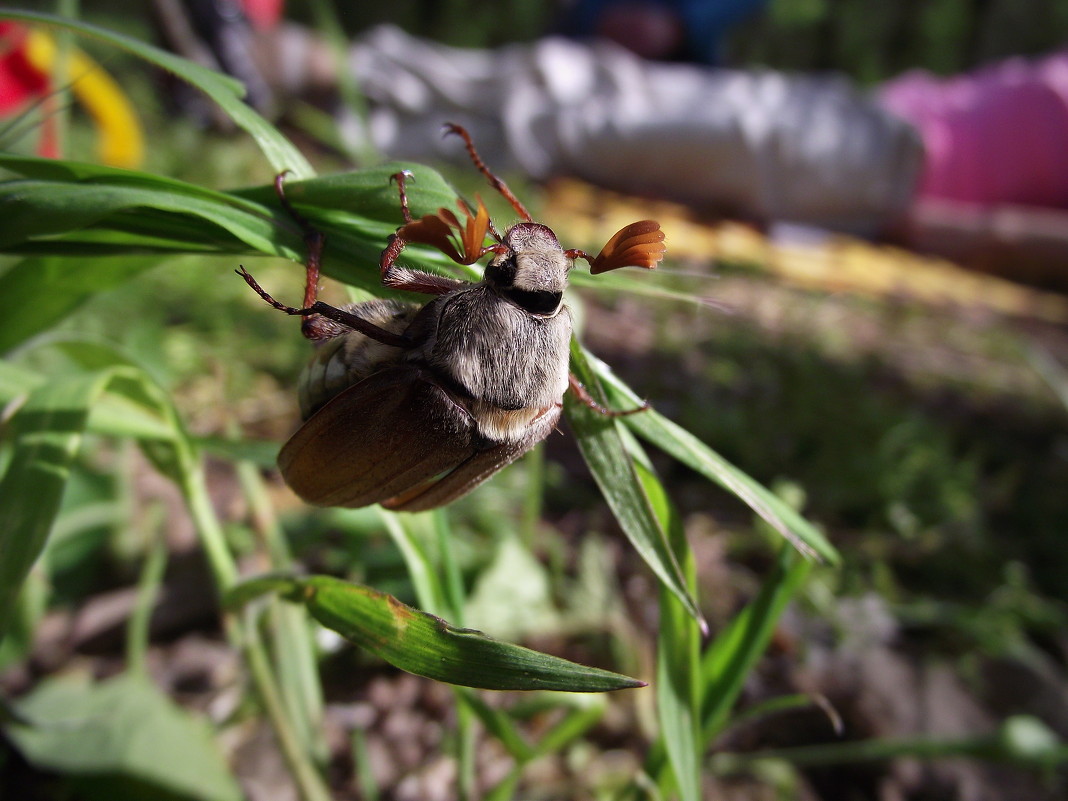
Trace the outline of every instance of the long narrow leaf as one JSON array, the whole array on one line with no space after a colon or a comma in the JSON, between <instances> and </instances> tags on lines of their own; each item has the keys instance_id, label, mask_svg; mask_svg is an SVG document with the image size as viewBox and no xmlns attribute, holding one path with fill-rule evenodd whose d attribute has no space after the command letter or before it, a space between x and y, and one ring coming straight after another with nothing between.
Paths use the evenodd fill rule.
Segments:
<instances>
[{"instance_id":1,"label":"long narrow leaf","mask_svg":"<svg viewBox=\"0 0 1068 801\"><path fill-rule=\"evenodd\" d=\"M700 663L700 630L675 597L661 588L660 597L660 626L657 638L657 711L666 750L682 801L701 801L701 752L699 667ZM658 518L667 532L672 549L685 570L688 586L692 591L696 586L695 566L678 513L673 507L662 484L650 470L639 464L638 472Z\"/></svg>"},{"instance_id":2,"label":"long narrow leaf","mask_svg":"<svg viewBox=\"0 0 1068 801\"><path fill-rule=\"evenodd\" d=\"M192 464L192 447L167 396L148 374L117 349L107 344L70 339L50 342L82 368L39 383L26 393L26 399L3 432L12 444L12 456L0 484L0 584L0 633L6 628L18 590L44 546L55 519L70 470L93 411L110 392L131 412L127 429L118 433L142 437L141 448L161 473L180 481ZM0 370L0 386L5 377L18 383L21 370Z\"/></svg>"},{"instance_id":3,"label":"long narrow leaf","mask_svg":"<svg viewBox=\"0 0 1068 801\"><path fill-rule=\"evenodd\" d=\"M13 456L0 483L0 562L0 634L9 623L16 597L30 569L43 549L55 518L72 464L83 436L91 408L111 385L143 380L136 371L124 366L92 373L60 376L33 390L10 424L8 434L13 442Z\"/></svg>"},{"instance_id":4,"label":"long narrow leaf","mask_svg":"<svg viewBox=\"0 0 1068 801\"><path fill-rule=\"evenodd\" d=\"M294 578L274 576L251 580L235 587L227 597L228 606L238 606L266 592L280 592L291 600L302 602L319 622L395 666L416 675L463 686L499 690L558 690L570 692L599 692L643 686L643 682L604 670L584 666L519 646L494 640L477 631L453 627L442 619L415 609L384 593L328 576Z\"/></svg>"},{"instance_id":5,"label":"long narrow leaf","mask_svg":"<svg viewBox=\"0 0 1068 801\"><path fill-rule=\"evenodd\" d=\"M118 286L155 265L159 259L149 256L100 258L81 257L75 270L69 259L54 257L27 258L11 266L0 277L0 298L4 298L4 318L0 330L0 353L5 353L35 335L50 328L96 294Z\"/></svg>"},{"instance_id":6,"label":"long narrow leaf","mask_svg":"<svg viewBox=\"0 0 1068 801\"><path fill-rule=\"evenodd\" d=\"M416 217L435 212L440 206L455 207L457 194L436 171L426 166L405 162L390 162L376 167L323 176L308 180L288 180L285 184L286 198L299 210L314 214L319 210L336 210L348 212L363 218L380 221L390 226L390 232L403 223L397 187L391 180L391 176L403 171L410 173L406 185L411 212ZM233 195L261 204L272 204L276 202L274 186L265 185L233 191Z\"/></svg>"},{"instance_id":7,"label":"long narrow leaf","mask_svg":"<svg viewBox=\"0 0 1068 801\"><path fill-rule=\"evenodd\" d=\"M565 412L574 431L581 452L610 508L630 542L661 581L681 602L691 616L703 623L696 603L687 589L684 575L668 543L667 536L656 517L635 470L634 464L616 428L616 420L606 417L591 409L568 393L565 397ZM573 339L571 350L571 369L595 399L603 398L594 373L581 346Z\"/></svg>"},{"instance_id":8,"label":"long narrow leaf","mask_svg":"<svg viewBox=\"0 0 1068 801\"><path fill-rule=\"evenodd\" d=\"M709 742L721 731L742 688L746 677L766 650L786 604L791 600L811 568L811 563L800 559L790 550L784 547L781 551L775 568L766 578L759 593L731 622L706 651L702 662L701 673L704 690L701 718L705 742Z\"/></svg>"},{"instance_id":9,"label":"long narrow leaf","mask_svg":"<svg viewBox=\"0 0 1068 801\"><path fill-rule=\"evenodd\" d=\"M261 207L256 211L236 208L225 200L188 195L169 188L154 188L93 183L67 183L33 180L0 183L0 213L7 222L0 234L0 249L9 249L16 243L60 236L101 223L117 226L136 227L150 234L157 232L161 223L154 215L159 212L185 224L182 233L192 242L206 242L223 251L284 254L276 242L281 238L278 224L273 221L268 210ZM299 257L303 250L299 236L291 235L289 254Z\"/></svg>"},{"instance_id":10,"label":"long narrow leaf","mask_svg":"<svg viewBox=\"0 0 1068 801\"><path fill-rule=\"evenodd\" d=\"M479 695L464 687L458 694L458 700L470 709L483 725L488 733L495 737L517 763L522 764L537 755L535 749L527 743L519 729L505 710L489 706Z\"/></svg>"},{"instance_id":11,"label":"long narrow leaf","mask_svg":"<svg viewBox=\"0 0 1068 801\"><path fill-rule=\"evenodd\" d=\"M822 534L792 508L759 483L729 462L687 431L661 415L654 408L645 412L624 417L625 424L643 438L737 496L788 540L796 548L809 557L817 556L832 564L838 564L841 556ZM591 357L594 371L601 380L612 404L623 408L640 403L638 396L615 375L606 364Z\"/></svg>"},{"instance_id":12,"label":"long narrow leaf","mask_svg":"<svg viewBox=\"0 0 1068 801\"><path fill-rule=\"evenodd\" d=\"M158 253L231 253L237 255L264 254L303 262L307 254L299 224L282 207L273 184L228 192L209 190L169 178L106 167L0 154L0 164L28 178L0 183L0 214L9 224L0 229L0 250L20 254L73 256ZM395 163L378 168L286 184L286 197L326 238L322 272L378 294L390 294L382 287L377 263L383 247L402 219L396 187L391 184L390 176L403 169L412 173L407 194L414 214L422 214L454 203L456 195L436 172L425 167ZM451 264L441 252L419 246L406 255L426 266L444 267ZM49 288L59 306L68 293L62 280ZM39 289L42 278L28 285ZM9 280L23 282L27 279L13 276ZM472 267L462 271L473 278Z\"/></svg>"}]
</instances>

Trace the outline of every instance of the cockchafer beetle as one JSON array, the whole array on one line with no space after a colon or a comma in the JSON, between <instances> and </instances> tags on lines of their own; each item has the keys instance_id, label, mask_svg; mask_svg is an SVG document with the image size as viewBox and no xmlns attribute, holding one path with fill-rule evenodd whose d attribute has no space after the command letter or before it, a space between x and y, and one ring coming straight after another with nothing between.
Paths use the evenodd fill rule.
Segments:
<instances>
[{"instance_id":1,"label":"cockchafer beetle","mask_svg":"<svg viewBox=\"0 0 1068 801\"><path fill-rule=\"evenodd\" d=\"M404 224L390 237L379 261L384 286L434 296L426 305L381 299L337 308L316 300L323 239L286 201L280 175L275 184L284 206L305 229L309 244L304 308L287 307L271 298L242 267L238 272L265 301L287 314L303 316L302 333L317 344L317 352L302 377L300 399L305 422L281 450L278 461L284 479L301 498L313 505L359 507L379 503L393 510L416 511L438 507L464 495L545 438L557 424L569 384L581 401L612 415L593 401L568 370L572 320L562 297L575 259L586 259L594 274L627 266L654 268L665 253L664 235L656 221L644 220L623 227L593 259L580 249L563 249L552 229L535 221L505 183L486 167L464 127L448 123L444 130L461 138L474 165L513 207L522 220L499 235L480 197L475 211L459 199L460 217L445 207L416 221L410 214L405 189L408 173L395 174ZM481 281L474 283L400 266L396 260L410 241L434 246L464 266L492 254ZM488 234L495 244L483 245Z\"/></svg>"}]
</instances>

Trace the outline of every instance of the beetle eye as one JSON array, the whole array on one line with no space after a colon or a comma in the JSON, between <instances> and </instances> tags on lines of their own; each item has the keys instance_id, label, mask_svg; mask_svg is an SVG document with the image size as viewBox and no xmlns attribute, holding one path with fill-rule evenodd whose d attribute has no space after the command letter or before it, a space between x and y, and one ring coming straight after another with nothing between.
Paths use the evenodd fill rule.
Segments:
<instances>
[{"instance_id":1,"label":"beetle eye","mask_svg":"<svg viewBox=\"0 0 1068 801\"><path fill-rule=\"evenodd\" d=\"M511 252L499 261L495 260L488 265L485 271L485 277L499 287L504 288L510 287L514 284L517 268L517 258L515 252Z\"/></svg>"}]
</instances>

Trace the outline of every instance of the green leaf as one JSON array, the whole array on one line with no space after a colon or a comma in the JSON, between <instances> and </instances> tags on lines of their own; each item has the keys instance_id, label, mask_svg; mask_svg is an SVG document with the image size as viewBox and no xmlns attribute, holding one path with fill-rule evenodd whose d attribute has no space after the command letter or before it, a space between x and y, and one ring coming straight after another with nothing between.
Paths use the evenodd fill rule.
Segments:
<instances>
[{"instance_id":1,"label":"green leaf","mask_svg":"<svg viewBox=\"0 0 1068 801\"><path fill-rule=\"evenodd\" d=\"M662 587L660 593L660 625L657 638L657 712L668 757L682 801L701 801L701 784L700 690L698 683L700 659L700 632L694 620L680 603ZM662 484L651 470L638 463L637 470L659 520L667 532L672 549L685 570L688 587L692 589L696 586L696 573L692 553L689 549L682 523Z\"/></svg>"},{"instance_id":2,"label":"green leaf","mask_svg":"<svg viewBox=\"0 0 1068 801\"><path fill-rule=\"evenodd\" d=\"M31 257L16 263L0 276L0 297L4 298L4 319L0 331L0 353L6 352L37 334L49 329L97 293L119 286L158 263L158 257L145 256L92 258L82 256L74 266L68 258L52 257Z\"/></svg>"},{"instance_id":3,"label":"green leaf","mask_svg":"<svg viewBox=\"0 0 1068 801\"><path fill-rule=\"evenodd\" d=\"M446 606L444 589L435 563L427 549L425 541L418 533L419 526L426 523L430 518L425 515L397 514L381 507L375 507L391 538L403 557L409 578L412 583L418 603L425 609L439 615L445 614Z\"/></svg>"},{"instance_id":4,"label":"green leaf","mask_svg":"<svg viewBox=\"0 0 1068 801\"><path fill-rule=\"evenodd\" d=\"M516 537L509 537L499 542L492 559L480 572L474 583L464 613L467 624L490 630L499 635L512 639L539 632L559 631L563 622L553 600L551 581L547 570Z\"/></svg>"},{"instance_id":5,"label":"green leaf","mask_svg":"<svg viewBox=\"0 0 1068 801\"><path fill-rule=\"evenodd\" d=\"M278 441L191 436L190 440L197 449L221 458L232 461L248 461L265 470L275 469L279 447Z\"/></svg>"},{"instance_id":6,"label":"green leaf","mask_svg":"<svg viewBox=\"0 0 1068 801\"><path fill-rule=\"evenodd\" d=\"M565 395L564 408L582 454L596 482L618 522L631 543L660 580L682 603L690 615L703 624L697 605L687 588L682 570L669 545L666 534L655 515L618 430L616 419L604 416L578 400L570 392ZM571 370L594 398L603 404L604 395L582 347L573 338L571 348ZM643 417L644 413L630 416Z\"/></svg>"},{"instance_id":7,"label":"green leaf","mask_svg":"<svg viewBox=\"0 0 1068 801\"><path fill-rule=\"evenodd\" d=\"M302 602L319 622L395 666L416 675L463 686L497 690L558 690L570 692L596 692L644 686L642 682L612 672L584 666L519 646L494 640L477 631L453 627L442 619L412 608L384 593L328 576L293 578L269 576L238 584L227 596L226 603L232 608L266 592L280 592L290 600Z\"/></svg>"},{"instance_id":8,"label":"green leaf","mask_svg":"<svg viewBox=\"0 0 1068 801\"><path fill-rule=\"evenodd\" d=\"M81 441L90 407L117 376L113 371L100 374L61 376L32 391L10 424L8 434L14 441L12 458L0 483L0 519L5 522L0 528L0 637L7 628L19 590L32 566L42 551L56 515L73 460Z\"/></svg>"},{"instance_id":9,"label":"green leaf","mask_svg":"<svg viewBox=\"0 0 1068 801\"><path fill-rule=\"evenodd\" d=\"M832 564L840 563L840 555L821 533L792 508L776 495L722 457L687 431L658 413L654 408L623 418L625 425L646 440L735 495L786 538L798 550L809 557L818 556ZM605 363L591 358L594 370L602 382L612 405L619 408L631 408L641 402L636 394L614 374Z\"/></svg>"},{"instance_id":10,"label":"green leaf","mask_svg":"<svg viewBox=\"0 0 1068 801\"><path fill-rule=\"evenodd\" d=\"M458 700L469 708L482 724L490 735L496 738L514 760L521 765L538 755L536 751L524 738L518 727L505 710L490 705L481 697L468 689L458 690Z\"/></svg>"},{"instance_id":11,"label":"green leaf","mask_svg":"<svg viewBox=\"0 0 1068 801\"><path fill-rule=\"evenodd\" d=\"M130 673L93 686L86 680L68 677L46 680L16 706L20 722L8 720L3 727L6 735L22 755L36 768L68 776L86 796L105 797L114 801L140 801L147 798L187 799L191 801L241 801L244 797L216 745L208 725L172 703L148 681Z\"/></svg>"},{"instance_id":12,"label":"green leaf","mask_svg":"<svg viewBox=\"0 0 1068 801\"><path fill-rule=\"evenodd\" d=\"M298 177L311 177L315 172L306 159L278 130L242 101L244 89L240 82L170 53L132 38L87 23L42 13L19 11L0 11L0 19L8 19L70 31L80 36L92 38L131 53L160 68L172 73L204 92L222 108L238 126L250 134L258 144L276 173L288 170Z\"/></svg>"},{"instance_id":13,"label":"green leaf","mask_svg":"<svg viewBox=\"0 0 1068 801\"><path fill-rule=\"evenodd\" d=\"M722 730L743 687L745 679L766 650L784 609L810 571L811 563L797 558L792 551L784 547L773 570L766 578L759 593L731 622L716 638L704 655L701 668L701 679L704 689L701 717L704 741L709 742Z\"/></svg>"},{"instance_id":14,"label":"green leaf","mask_svg":"<svg viewBox=\"0 0 1068 801\"><path fill-rule=\"evenodd\" d=\"M538 757L560 752L569 744L581 737L604 718L607 707L602 701L593 703L574 704L564 717L547 731L536 744L535 750Z\"/></svg>"},{"instance_id":15,"label":"green leaf","mask_svg":"<svg viewBox=\"0 0 1068 801\"><path fill-rule=\"evenodd\" d=\"M37 372L5 360L0 362L0 403L6 405L16 398L25 395L45 383L48 379Z\"/></svg>"},{"instance_id":16,"label":"green leaf","mask_svg":"<svg viewBox=\"0 0 1068 801\"><path fill-rule=\"evenodd\" d=\"M286 239L284 230L272 217L271 210L245 202L240 203L223 193L208 195L177 190L171 182L161 182L161 186L112 184L99 182L70 183L24 179L0 183L0 213L8 223L0 233L0 249L11 251L20 243L35 242L55 237L69 241L77 239L82 229L97 227L105 231L145 235L172 244L176 249L189 250L191 241L200 252L206 244L222 252L249 253L260 252L299 258L303 251L299 235L294 231L288 235L288 250L281 246Z\"/></svg>"},{"instance_id":17,"label":"green leaf","mask_svg":"<svg viewBox=\"0 0 1068 801\"><path fill-rule=\"evenodd\" d=\"M57 319L55 309L71 308L85 296L77 289L90 283L92 273L81 263L86 256L96 257L88 267L107 263L103 257L119 254L170 253L221 253L280 256L303 264L307 250L299 224L282 207L273 184L227 192L209 190L169 178L100 166L0 154L0 165L27 177L0 183L0 214L10 223L0 231L0 250L12 253L78 257L79 263L67 262L67 271L80 273L68 291L64 275L35 276L31 265L7 278L21 297L32 291L55 295L34 324L34 331ZM424 214L455 203L456 195L435 171L418 165L394 163L382 167L309 180L287 182L284 192L295 208L325 235L322 272L379 295L397 294L382 287L377 264L389 237L403 221L396 189L389 177L402 169L413 173L407 193L414 215ZM413 247L405 255L424 266L434 266L472 277L478 274L474 268L459 268L433 248ZM105 272L101 288L107 288L109 280Z\"/></svg>"},{"instance_id":18,"label":"green leaf","mask_svg":"<svg viewBox=\"0 0 1068 801\"><path fill-rule=\"evenodd\" d=\"M359 218L378 221L387 225L389 234L403 223L397 187L391 180L392 176L403 171L411 172L406 184L411 213L415 217L435 213L440 206L455 209L457 195L440 174L427 166L405 162L390 162L376 167L318 177L310 180L286 180L284 187L286 198L298 211L313 216L332 211L349 213ZM232 195L264 205L277 204L276 190L272 184L233 191Z\"/></svg>"},{"instance_id":19,"label":"green leaf","mask_svg":"<svg viewBox=\"0 0 1068 801\"><path fill-rule=\"evenodd\" d=\"M63 491L92 411L109 391L132 411L127 420L112 419L118 432L134 436L146 433L149 438L141 443L147 457L166 475L176 479L188 469L192 455L176 414L162 390L135 364L109 345L70 340L53 343L84 368L42 382L33 388L3 433L12 443L12 457L0 482L0 568L0 635L7 627L20 586L44 547L58 511Z\"/></svg>"}]
</instances>

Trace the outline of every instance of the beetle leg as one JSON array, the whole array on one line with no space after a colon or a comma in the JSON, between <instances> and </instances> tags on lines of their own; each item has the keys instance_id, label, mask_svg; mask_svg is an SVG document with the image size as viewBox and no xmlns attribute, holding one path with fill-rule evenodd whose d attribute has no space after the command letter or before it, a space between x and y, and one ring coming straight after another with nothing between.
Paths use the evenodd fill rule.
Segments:
<instances>
[{"instance_id":1,"label":"beetle leg","mask_svg":"<svg viewBox=\"0 0 1068 801\"><path fill-rule=\"evenodd\" d=\"M387 242L387 246L380 255L380 272L382 283L388 287L425 294L440 295L463 287L465 282L454 279L396 265L396 261L408 242L397 234L392 234ZM415 178L409 170L403 170L392 175L389 180L397 184L402 215L406 225L413 222L406 193L406 182Z\"/></svg>"},{"instance_id":2,"label":"beetle leg","mask_svg":"<svg viewBox=\"0 0 1068 801\"><path fill-rule=\"evenodd\" d=\"M578 400L593 410L607 417L616 417L625 416L645 411L651 407L647 400L638 407L626 410L613 410L604 406L591 396L584 386L572 372L568 376L570 389Z\"/></svg>"},{"instance_id":3,"label":"beetle leg","mask_svg":"<svg viewBox=\"0 0 1068 801\"><path fill-rule=\"evenodd\" d=\"M413 221L409 208L406 191L406 182L408 179L415 181L414 174L408 170L403 170L390 176L390 182L395 182L397 185L399 196L401 210L405 223L409 223Z\"/></svg>"},{"instance_id":4,"label":"beetle leg","mask_svg":"<svg viewBox=\"0 0 1068 801\"><path fill-rule=\"evenodd\" d=\"M276 309L290 315L301 316L306 320L320 316L331 320L361 333L384 344L407 349L412 347L414 343L407 337L387 330L368 321L349 311L337 308L320 301L313 302L309 307L301 308L290 307L279 302L259 286L253 277L241 266L237 272L262 299ZM302 329L309 338L314 339L332 338L337 332L331 332L326 335L309 336L306 329ZM318 331L326 330L319 321Z\"/></svg>"},{"instance_id":5,"label":"beetle leg","mask_svg":"<svg viewBox=\"0 0 1068 801\"><path fill-rule=\"evenodd\" d=\"M527 222L533 222L533 218L526 209L501 178L492 173L479 155L471 137L467 130L461 126L453 123L446 123L443 127L445 133L458 135L464 142L468 154L475 167L486 177L491 186L499 192L512 206L515 211Z\"/></svg>"},{"instance_id":6,"label":"beetle leg","mask_svg":"<svg viewBox=\"0 0 1068 801\"><path fill-rule=\"evenodd\" d=\"M467 282L457 279L399 266L395 262L407 244L406 240L394 233L388 240L388 244L380 256L380 271L382 283L387 287L424 294L439 295L469 286Z\"/></svg>"},{"instance_id":7,"label":"beetle leg","mask_svg":"<svg viewBox=\"0 0 1068 801\"><path fill-rule=\"evenodd\" d=\"M305 309L313 307L317 302L322 254L325 243L325 235L314 227L306 218L291 205L285 193L284 184L288 171L283 171L275 177L274 185L276 193L283 208L301 229L308 249L305 265L306 269L306 278L304 304ZM302 318L301 331L305 337L312 340L328 339L333 334L316 314L310 313ZM267 301L269 297L253 283L252 285ZM245 272L246 281L251 277Z\"/></svg>"}]
</instances>

